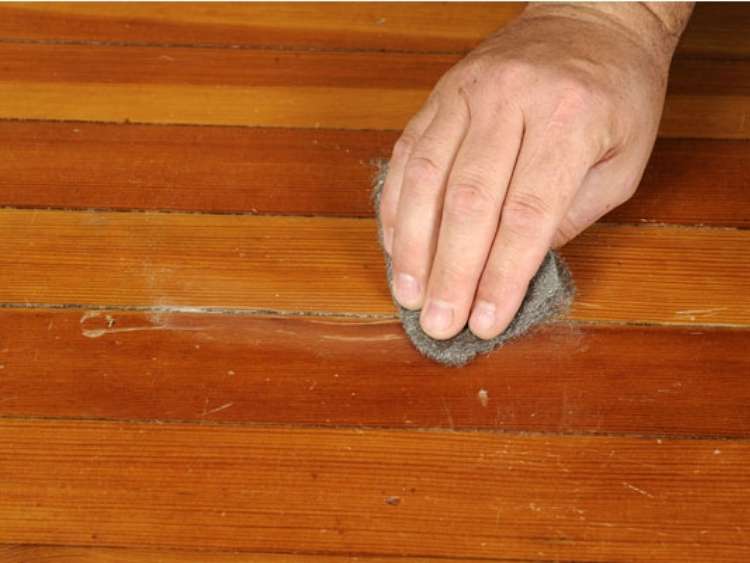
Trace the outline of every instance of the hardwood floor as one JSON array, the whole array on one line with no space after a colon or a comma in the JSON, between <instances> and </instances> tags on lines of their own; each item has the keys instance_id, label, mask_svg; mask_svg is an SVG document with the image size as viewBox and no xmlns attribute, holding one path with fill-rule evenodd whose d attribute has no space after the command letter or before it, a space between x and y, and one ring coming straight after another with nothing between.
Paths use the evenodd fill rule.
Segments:
<instances>
[{"instance_id":1,"label":"hardwood floor","mask_svg":"<svg viewBox=\"0 0 750 563\"><path fill-rule=\"evenodd\" d=\"M376 159L387 157L399 131L442 73L479 40L522 10L523 4L262 4L13 4L0 5L0 387L0 563L54 562L383 563L510 561L750 561L750 119L750 4L700 4L676 55L659 139L637 195L563 249L580 289L570 315L462 369L443 368L420 357L404 337L388 294L368 193Z\"/></svg>"}]
</instances>

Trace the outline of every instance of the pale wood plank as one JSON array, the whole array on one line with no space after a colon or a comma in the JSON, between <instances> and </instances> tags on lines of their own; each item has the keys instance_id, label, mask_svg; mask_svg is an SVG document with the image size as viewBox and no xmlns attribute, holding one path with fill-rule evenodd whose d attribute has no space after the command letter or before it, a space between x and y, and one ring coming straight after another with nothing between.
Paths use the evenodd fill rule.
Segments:
<instances>
[{"instance_id":1,"label":"pale wood plank","mask_svg":"<svg viewBox=\"0 0 750 563\"><path fill-rule=\"evenodd\" d=\"M60 3L18 3L0 6L0 36L13 39L58 39L92 41L117 41L159 44L209 44L337 49L462 51L468 49L522 11L525 3L426 3L404 2L270 3L266 2L230 3L183 3L179 6L163 3L122 4L101 2L86 4Z\"/></svg>"},{"instance_id":2,"label":"pale wood plank","mask_svg":"<svg viewBox=\"0 0 750 563\"><path fill-rule=\"evenodd\" d=\"M102 2L92 3L7 3L0 6L0 38L21 40L109 41L160 44L211 44L307 48L436 51L467 51L522 11L525 3L467 2L459 3L367 2L313 3L183 3L179 5L160 3L127 4ZM721 3L698 3L677 51L677 56L739 58L750 58L750 39L747 32L750 20L747 2Z\"/></svg>"},{"instance_id":3,"label":"pale wood plank","mask_svg":"<svg viewBox=\"0 0 750 563\"><path fill-rule=\"evenodd\" d=\"M211 216L195 214L76 212L7 209L0 211L0 302L162 307L209 307L308 312L344 312L390 315L394 312L384 277L383 259L376 240L374 220L259 216ZM569 318L583 320L716 325L747 325L750 321L750 297L745 290L750 273L750 232L744 230L598 225L563 249L578 283L578 296Z\"/></svg>"},{"instance_id":4,"label":"pale wood plank","mask_svg":"<svg viewBox=\"0 0 750 563\"><path fill-rule=\"evenodd\" d=\"M287 52L193 48L121 48L109 46L0 44L5 71L0 80L0 118L224 125L345 128L350 129L401 129L424 101L437 80L458 58L454 55L422 55L405 53ZM742 117L750 113L750 62L741 60L712 65L698 59L675 64L660 134L664 136L750 139L750 121Z\"/></svg>"}]
</instances>

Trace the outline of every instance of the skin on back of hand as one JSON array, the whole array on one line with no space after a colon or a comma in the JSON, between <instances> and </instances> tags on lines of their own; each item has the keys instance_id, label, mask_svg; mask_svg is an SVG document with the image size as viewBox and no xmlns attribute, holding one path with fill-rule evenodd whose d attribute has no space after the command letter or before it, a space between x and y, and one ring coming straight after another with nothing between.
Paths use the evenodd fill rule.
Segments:
<instances>
[{"instance_id":1,"label":"skin on back of hand","mask_svg":"<svg viewBox=\"0 0 750 563\"><path fill-rule=\"evenodd\" d=\"M508 327L523 299L528 285L548 251L567 242L607 212L629 199L639 184L658 131L672 54L692 8L691 4L653 5L641 3L615 4L531 4L519 18L490 37L444 75L418 113L411 119L394 148L380 206L385 250L391 255L396 298L404 308L421 311L420 321L425 332L435 339L450 339L467 325L480 338L491 339Z\"/></svg>"}]
</instances>

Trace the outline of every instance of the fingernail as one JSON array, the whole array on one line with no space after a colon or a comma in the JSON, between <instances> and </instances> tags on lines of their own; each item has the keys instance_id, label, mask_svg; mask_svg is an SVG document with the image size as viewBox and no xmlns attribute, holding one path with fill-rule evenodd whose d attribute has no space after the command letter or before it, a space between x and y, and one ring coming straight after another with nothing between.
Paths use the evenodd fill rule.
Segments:
<instances>
[{"instance_id":1,"label":"fingernail","mask_svg":"<svg viewBox=\"0 0 750 563\"><path fill-rule=\"evenodd\" d=\"M442 333L450 327L453 321L453 307L447 303L438 301L431 301L427 304L422 321L423 328L428 331L434 333Z\"/></svg>"},{"instance_id":2,"label":"fingernail","mask_svg":"<svg viewBox=\"0 0 750 563\"><path fill-rule=\"evenodd\" d=\"M471 325L479 332L488 332L494 328L496 320L496 316L495 314L496 308L495 304L483 300L477 302L472 313L470 321Z\"/></svg>"},{"instance_id":3,"label":"fingernail","mask_svg":"<svg viewBox=\"0 0 750 563\"><path fill-rule=\"evenodd\" d=\"M394 230L392 227L385 229L384 234L384 245L385 251L389 254L391 254L392 245L393 241Z\"/></svg>"},{"instance_id":4,"label":"fingernail","mask_svg":"<svg viewBox=\"0 0 750 563\"><path fill-rule=\"evenodd\" d=\"M403 273L398 273L396 277L396 295L399 302L404 305L411 305L419 300L419 284L413 276Z\"/></svg>"}]
</instances>

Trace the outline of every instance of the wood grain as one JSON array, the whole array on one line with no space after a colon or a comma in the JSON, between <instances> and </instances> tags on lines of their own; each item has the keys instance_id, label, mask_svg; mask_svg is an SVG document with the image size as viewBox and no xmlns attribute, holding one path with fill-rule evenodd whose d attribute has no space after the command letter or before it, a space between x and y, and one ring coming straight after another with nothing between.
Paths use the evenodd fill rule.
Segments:
<instances>
[{"instance_id":1,"label":"wood grain","mask_svg":"<svg viewBox=\"0 0 750 563\"><path fill-rule=\"evenodd\" d=\"M125 48L104 45L61 45L0 43L3 72L0 76L0 118L161 123L366 129L401 129L420 106L441 75L458 60L456 55L397 53L285 51L164 47L135 47ZM723 61L719 64L693 59L674 63L660 135L665 136L750 139L750 121L743 117L750 113L750 60Z\"/></svg>"},{"instance_id":2,"label":"wood grain","mask_svg":"<svg viewBox=\"0 0 750 563\"><path fill-rule=\"evenodd\" d=\"M347 216L372 216L373 212L368 188L374 171L372 160L388 156L399 133L392 131L365 131L219 127L119 125L111 124L0 121L0 141L7 157L0 160L0 202L1 206L165 210ZM689 139L659 139L640 187L633 200L606 216L609 222L651 222L750 227L750 166L750 142Z\"/></svg>"},{"instance_id":3,"label":"wood grain","mask_svg":"<svg viewBox=\"0 0 750 563\"><path fill-rule=\"evenodd\" d=\"M626 433L679 436L750 437L750 388L746 385L750 356L739 353L750 340L750 330L596 326L562 323L550 325L462 369L445 368L421 357L407 340L396 321L207 314L145 313L118 311L4 309L0 315L0 417L21 417L172 420L406 428L484 429L549 432Z\"/></svg>"},{"instance_id":4,"label":"wood grain","mask_svg":"<svg viewBox=\"0 0 750 563\"><path fill-rule=\"evenodd\" d=\"M465 52L523 10L524 3L343 3L288 3L284 5L263 3L221 4L182 3L179 7L169 4L57 3L16 3L0 5L0 37L6 40L53 40L196 45L228 45L331 49L439 51ZM750 58L750 40L747 33L750 17L747 3L699 3L677 50L677 56L739 58Z\"/></svg>"},{"instance_id":5,"label":"wood grain","mask_svg":"<svg viewBox=\"0 0 750 563\"><path fill-rule=\"evenodd\" d=\"M79 212L7 209L0 211L0 303L106 305L140 307L209 307L254 310L354 313L393 315L393 307L386 285L381 251L377 245L374 220L162 213ZM576 320L715 325L745 325L750 322L750 298L744 288L750 272L750 231L598 225L564 248L579 289L570 318Z\"/></svg>"},{"instance_id":6,"label":"wood grain","mask_svg":"<svg viewBox=\"0 0 750 563\"><path fill-rule=\"evenodd\" d=\"M205 563L209 561L213 563L395 563L434 563L434 558L387 556L383 557L356 555L351 556L330 554L322 555L309 555L296 552L292 554L239 552L235 550L225 551L127 548L35 545L20 545L4 546L0 545L0 563L27 563L31 561L39 561L59 563ZM451 558L440 557L440 562L453 563L485 563L489 561L501 561L497 559ZM513 561L503 558L503 562Z\"/></svg>"},{"instance_id":7,"label":"wood grain","mask_svg":"<svg viewBox=\"0 0 750 563\"><path fill-rule=\"evenodd\" d=\"M463 51L474 45L522 11L524 3L413 3L354 2L328 3L254 3L230 4L185 3L180 9L165 3L127 6L111 3L99 3L82 6L69 3L4 5L0 10L0 36L10 39L97 41L161 44L205 44L329 49L447 51Z\"/></svg>"},{"instance_id":8,"label":"wood grain","mask_svg":"<svg viewBox=\"0 0 750 563\"><path fill-rule=\"evenodd\" d=\"M744 561L750 554L750 546L742 524L750 519L750 478L745 470L750 457L750 445L747 441L691 440L577 436L531 436L476 433L250 428L206 425L4 420L0 425L0 479L4 484L4 498L0 506L0 538L6 543L63 544L245 550L349 554L627 561Z\"/></svg>"}]
</instances>

